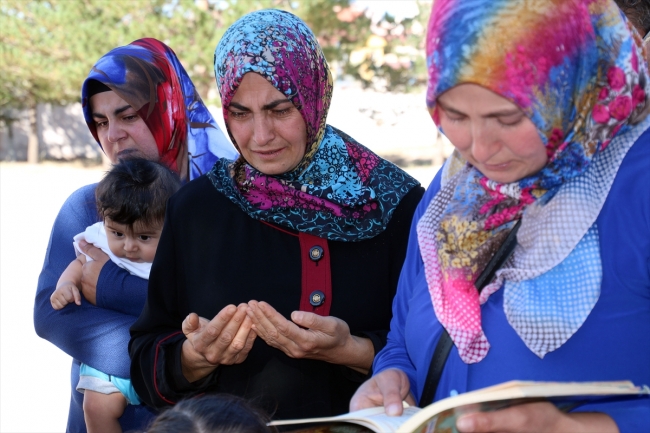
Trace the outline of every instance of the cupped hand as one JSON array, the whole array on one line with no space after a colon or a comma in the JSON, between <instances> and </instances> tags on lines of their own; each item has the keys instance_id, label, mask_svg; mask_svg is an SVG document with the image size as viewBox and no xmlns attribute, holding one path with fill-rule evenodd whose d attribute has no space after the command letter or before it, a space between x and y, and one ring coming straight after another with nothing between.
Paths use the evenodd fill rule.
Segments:
<instances>
[{"instance_id":1,"label":"cupped hand","mask_svg":"<svg viewBox=\"0 0 650 433\"><path fill-rule=\"evenodd\" d=\"M353 396L350 403L350 411L354 411L374 407L384 406L387 414L391 416L397 416L402 415L403 409L403 400L411 405L415 405L415 401L413 397L410 393L410 385L407 375L401 370L393 368L381 372L375 375L361 385Z\"/></svg>"},{"instance_id":2,"label":"cupped hand","mask_svg":"<svg viewBox=\"0 0 650 433\"><path fill-rule=\"evenodd\" d=\"M106 262L109 261L109 256L100 249L89 243L81 239L78 244L81 251L93 259L92 261L86 261L83 254L79 255L78 259L83 259L84 263L82 269L81 286L81 290L85 299L92 304L96 306L96 298L97 284L101 270Z\"/></svg>"},{"instance_id":3,"label":"cupped hand","mask_svg":"<svg viewBox=\"0 0 650 433\"><path fill-rule=\"evenodd\" d=\"M229 305L223 308L211 321L192 313L188 315L182 324L182 329L187 339L183 344L181 358L183 372L188 381L193 382L206 376L220 365L229 365L241 363L245 360L252 347L257 335L251 329L252 322L246 313L247 304L240 304L239 306Z\"/></svg>"},{"instance_id":4,"label":"cupped hand","mask_svg":"<svg viewBox=\"0 0 650 433\"><path fill-rule=\"evenodd\" d=\"M252 320L253 328L257 335L269 345L282 351L289 357L314 359L347 366L361 372L366 373L371 366L374 355L374 349L369 339L351 335L349 327L346 322L338 318L330 316L324 317L313 313L301 311L294 311L291 315L291 320L288 320L267 303L252 300L248 304L248 316Z\"/></svg>"},{"instance_id":5,"label":"cupped hand","mask_svg":"<svg viewBox=\"0 0 650 433\"><path fill-rule=\"evenodd\" d=\"M534 403L523 404L492 412L475 413L464 415L458 418L456 425L459 431L463 433L546 433L619 433L618 427L615 422L607 415L600 413L573 413L569 414L562 412L554 405L548 402L538 402Z\"/></svg>"}]
</instances>

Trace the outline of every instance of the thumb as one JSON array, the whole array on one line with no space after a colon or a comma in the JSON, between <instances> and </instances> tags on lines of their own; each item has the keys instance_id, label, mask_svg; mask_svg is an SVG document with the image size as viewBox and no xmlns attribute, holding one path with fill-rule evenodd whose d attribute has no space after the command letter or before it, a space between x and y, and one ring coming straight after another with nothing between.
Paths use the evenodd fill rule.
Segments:
<instances>
[{"instance_id":1,"label":"thumb","mask_svg":"<svg viewBox=\"0 0 650 433\"><path fill-rule=\"evenodd\" d=\"M308 312L302 311L293 311L291 314L291 320L297 325L304 328L313 329L318 329L319 322L320 316L316 314Z\"/></svg>"},{"instance_id":2,"label":"thumb","mask_svg":"<svg viewBox=\"0 0 650 433\"><path fill-rule=\"evenodd\" d=\"M185 335L187 335L197 330L199 326L199 316L195 313L190 313L184 320L182 324L182 330Z\"/></svg>"}]
</instances>

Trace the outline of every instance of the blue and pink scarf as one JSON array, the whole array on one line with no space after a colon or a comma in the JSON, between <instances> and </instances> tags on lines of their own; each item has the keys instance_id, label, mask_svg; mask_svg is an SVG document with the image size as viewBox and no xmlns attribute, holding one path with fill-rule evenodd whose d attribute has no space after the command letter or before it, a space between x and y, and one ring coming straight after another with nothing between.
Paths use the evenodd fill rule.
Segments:
<instances>
[{"instance_id":1,"label":"blue and pink scarf","mask_svg":"<svg viewBox=\"0 0 650 433\"><path fill-rule=\"evenodd\" d=\"M452 160L447 163L445 181L418 224L418 237L434 311L458 348L461 358L469 364L484 359L490 347L481 327L481 304L505 284L504 307L506 318L529 348L540 357L564 344L584 322L598 299L602 272L595 222L624 155L647 125L643 120L649 81L639 36L628 26L617 6L611 0L437 0L434 4L427 35L427 60L429 75L427 102L434 121L438 122L437 97L462 82L480 85L516 104L535 125L547 150L548 164L537 173L508 185L491 181L473 167ZM523 219L514 256L497 274L496 279L479 294L473 284L518 219Z\"/></svg>"},{"instance_id":2,"label":"blue and pink scarf","mask_svg":"<svg viewBox=\"0 0 650 433\"><path fill-rule=\"evenodd\" d=\"M384 230L400 201L418 182L393 164L381 158L342 132L325 123L332 95L332 78L323 53L313 33L299 18L288 12L276 10L264 10L245 15L228 29L215 49L215 76L222 100L224 117L228 124L228 107L245 73L257 73L268 79L271 84L288 98L300 112L306 124L307 138L305 155L296 168L281 175L266 175L245 162L239 166L232 161L220 160L209 174L214 186L253 218L331 240L346 241L358 241L374 237ZM237 145L231 133L231 140Z\"/></svg>"}]
</instances>

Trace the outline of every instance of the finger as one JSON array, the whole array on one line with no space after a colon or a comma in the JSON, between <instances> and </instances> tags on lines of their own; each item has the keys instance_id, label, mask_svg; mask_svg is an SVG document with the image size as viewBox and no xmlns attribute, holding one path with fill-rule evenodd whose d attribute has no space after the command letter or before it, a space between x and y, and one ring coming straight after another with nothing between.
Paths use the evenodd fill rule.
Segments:
<instances>
[{"instance_id":1,"label":"finger","mask_svg":"<svg viewBox=\"0 0 650 433\"><path fill-rule=\"evenodd\" d=\"M248 316L245 316L243 321L241 325L237 331L230 345L233 351L240 352L245 349L251 331L252 321Z\"/></svg>"},{"instance_id":2,"label":"finger","mask_svg":"<svg viewBox=\"0 0 650 433\"><path fill-rule=\"evenodd\" d=\"M63 306L59 298L57 293L54 293L50 298L53 308L57 310L60 310Z\"/></svg>"},{"instance_id":3,"label":"finger","mask_svg":"<svg viewBox=\"0 0 650 433\"><path fill-rule=\"evenodd\" d=\"M99 261L99 262L108 260L108 255L98 248L91 244L84 241L79 241L79 247L85 254L89 256L95 261Z\"/></svg>"},{"instance_id":4,"label":"finger","mask_svg":"<svg viewBox=\"0 0 650 433\"><path fill-rule=\"evenodd\" d=\"M266 302L255 303L255 301L250 301L249 305L254 314L253 321L257 334L270 344L276 346L285 346L298 338L295 332L300 330L296 325L292 323L285 318Z\"/></svg>"},{"instance_id":5,"label":"finger","mask_svg":"<svg viewBox=\"0 0 650 433\"><path fill-rule=\"evenodd\" d=\"M525 431L526 423L519 410L511 411L509 408L489 413L474 413L463 416L458 419L456 424L459 431L466 433L490 433L495 431L512 432L521 432ZM528 420L529 423L533 420Z\"/></svg>"},{"instance_id":6,"label":"finger","mask_svg":"<svg viewBox=\"0 0 650 433\"><path fill-rule=\"evenodd\" d=\"M403 399L399 387L391 387L387 388L385 387L380 389L383 399L386 414L390 416L400 416L403 411Z\"/></svg>"},{"instance_id":7,"label":"finger","mask_svg":"<svg viewBox=\"0 0 650 433\"><path fill-rule=\"evenodd\" d=\"M246 316L246 308L244 303L241 307L237 307L230 305L221 310L210 323L206 327L206 337L209 341L209 344L214 346L217 351L222 352L226 351L230 346Z\"/></svg>"},{"instance_id":8,"label":"finger","mask_svg":"<svg viewBox=\"0 0 650 433\"><path fill-rule=\"evenodd\" d=\"M72 288L72 292L74 301L75 304L80 306L81 304L81 296L79 291L77 287L73 287L75 288Z\"/></svg>"}]
</instances>

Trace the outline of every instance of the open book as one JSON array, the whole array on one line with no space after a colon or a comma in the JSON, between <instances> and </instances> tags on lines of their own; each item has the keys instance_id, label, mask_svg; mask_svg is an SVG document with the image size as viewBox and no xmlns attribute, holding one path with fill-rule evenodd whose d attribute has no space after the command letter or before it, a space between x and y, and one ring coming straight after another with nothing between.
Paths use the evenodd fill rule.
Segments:
<instances>
[{"instance_id":1,"label":"open book","mask_svg":"<svg viewBox=\"0 0 650 433\"><path fill-rule=\"evenodd\" d=\"M369 431L387 433L393 432L414 433L456 432L455 424L457 417L463 414L480 411L492 411L523 403L548 399L556 404L560 409L569 410L596 397L650 394L650 390L647 386L637 387L629 381L609 382L539 382L512 381L469 392L440 400L422 409L415 407L405 407L403 415L398 417L391 417L385 414L383 407L367 409L333 417L273 421L269 424L274 426L298 424L308 424L318 427L301 428L297 425L295 432L344 433Z\"/></svg>"}]
</instances>

